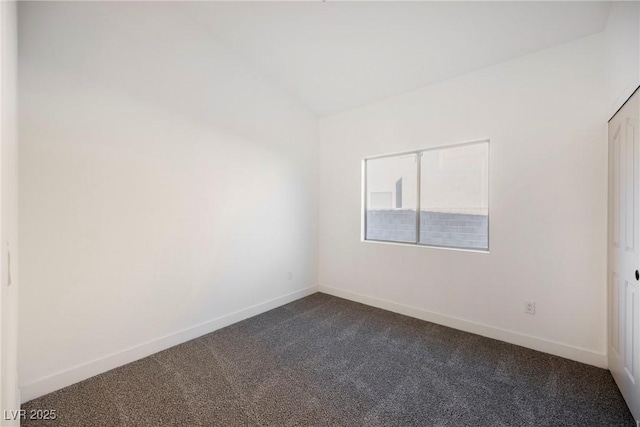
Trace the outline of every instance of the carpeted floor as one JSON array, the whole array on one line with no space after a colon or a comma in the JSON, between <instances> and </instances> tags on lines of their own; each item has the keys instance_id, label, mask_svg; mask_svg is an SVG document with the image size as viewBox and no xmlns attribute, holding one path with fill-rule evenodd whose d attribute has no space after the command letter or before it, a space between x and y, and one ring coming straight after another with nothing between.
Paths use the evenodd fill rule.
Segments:
<instances>
[{"instance_id":1,"label":"carpeted floor","mask_svg":"<svg viewBox=\"0 0 640 427\"><path fill-rule=\"evenodd\" d=\"M22 426L149 426L154 427L187 426L285 425L407 426L636 426L608 371L322 294L316 294L26 403L22 409L57 409L57 421L23 421Z\"/></svg>"}]
</instances>

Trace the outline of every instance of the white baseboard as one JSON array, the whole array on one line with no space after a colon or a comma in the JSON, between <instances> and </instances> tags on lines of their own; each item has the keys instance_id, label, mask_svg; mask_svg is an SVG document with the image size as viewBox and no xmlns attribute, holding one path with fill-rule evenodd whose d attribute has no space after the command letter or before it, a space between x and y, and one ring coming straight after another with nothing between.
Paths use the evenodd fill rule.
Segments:
<instances>
[{"instance_id":1,"label":"white baseboard","mask_svg":"<svg viewBox=\"0 0 640 427\"><path fill-rule=\"evenodd\" d=\"M602 368L607 368L608 364L606 355L590 350L541 338L513 331L442 314L402 304L328 286L319 285L320 292L412 317L449 327L506 342Z\"/></svg>"},{"instance_id":2,"label":"white baseboard","mask_svg":"<svg viewBox=\"0 0 640 427\"><path fill-rule=\"evenodd\" d=\"M318 292L318 286L313 286L272 299L182 330L105 356L101 358L37 380L25 385L20 388L21 404L25 402L65 387L142 358L225 327L304 297Z\"/></svg>"}]
</instances>

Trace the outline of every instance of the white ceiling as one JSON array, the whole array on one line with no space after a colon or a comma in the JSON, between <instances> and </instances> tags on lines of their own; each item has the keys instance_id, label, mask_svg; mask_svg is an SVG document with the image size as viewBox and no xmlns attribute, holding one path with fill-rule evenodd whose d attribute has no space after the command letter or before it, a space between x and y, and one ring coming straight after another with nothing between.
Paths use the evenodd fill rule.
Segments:
<instances>
[{"instance_id":1,"label":"white ceiling","mask_svg":"<svg viewBox=\"0 0 640 427\"><path fill-rule=\"evenodd\" d=\"M520 56L548 47L602 31L608 18L609 4L605 2L319 2L222 2L182 3L188 14L233 48L243 60L253 66L315 113L322 116L361 105Z\"/></svg>"}]
</instances>

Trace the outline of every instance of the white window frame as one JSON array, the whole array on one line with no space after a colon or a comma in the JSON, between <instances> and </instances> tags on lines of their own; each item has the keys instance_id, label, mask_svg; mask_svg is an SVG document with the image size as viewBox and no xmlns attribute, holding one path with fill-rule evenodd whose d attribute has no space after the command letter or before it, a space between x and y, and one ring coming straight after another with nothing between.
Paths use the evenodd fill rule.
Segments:
<instances>
[{"instance_id":1,"label":"white window frame","mask_svg":"<svg viewBox=\"0 0 640 427\"><path fill-rule=\"evenodd\" d=\"M369 156L363 158L361 166L361 190L362 195L361 202L361 242L400 245L461 251L485 253L489 253L490 249L490 224L491 200L490 193L491 181L490 177L491 151L491 143L489 138L484 138L468 141L443 144L420 149ZM437 245L420 243L421 199L421 154L425 152L480 144L487 143L489 153L487 161L487 248L472 248L449 246L441 246ZM377 159L403 156L415 154L417 163L416 172L416 188L417 193L416 202L416 242L404 242L387 240L367 239L367 210L368 206L367 187L367 161Z\"/></svg>"}]
</instances>

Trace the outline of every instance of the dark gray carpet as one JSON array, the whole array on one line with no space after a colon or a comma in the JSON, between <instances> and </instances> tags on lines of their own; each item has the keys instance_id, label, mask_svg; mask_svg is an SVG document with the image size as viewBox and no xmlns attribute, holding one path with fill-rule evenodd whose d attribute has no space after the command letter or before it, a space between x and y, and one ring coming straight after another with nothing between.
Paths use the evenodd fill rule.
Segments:
<instances>
[{"instance_id":1,"label":"dark gray carpet","mask_svg":"<svg viewBox=\"0 0 640 427\"><path fill-rule=\"evenodd\" d=\"M636 426L608 371L322 294L316 294L26 403L22 409L57 409L58 420L46 422L24 421L22 425L87 426L174 426L297 425L490 426Z\"/></svg>"}]
</instances>

